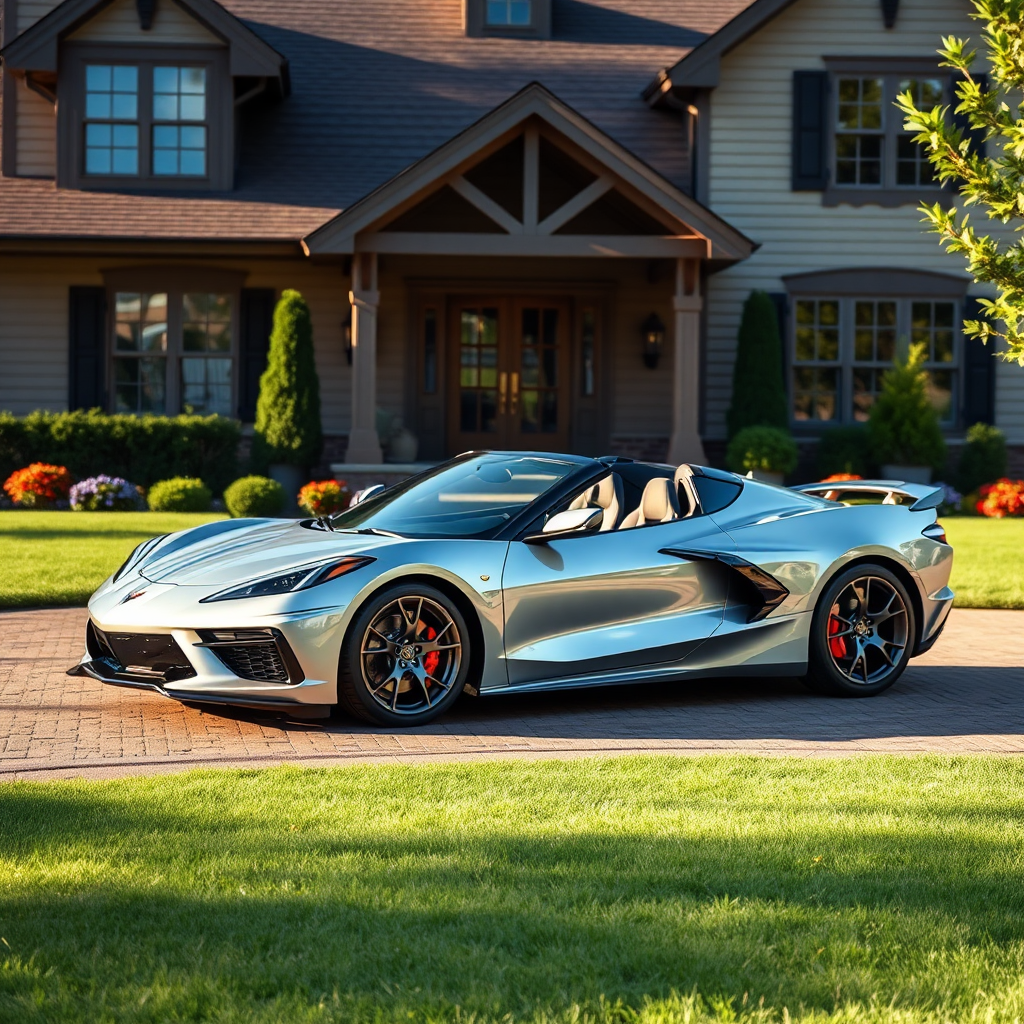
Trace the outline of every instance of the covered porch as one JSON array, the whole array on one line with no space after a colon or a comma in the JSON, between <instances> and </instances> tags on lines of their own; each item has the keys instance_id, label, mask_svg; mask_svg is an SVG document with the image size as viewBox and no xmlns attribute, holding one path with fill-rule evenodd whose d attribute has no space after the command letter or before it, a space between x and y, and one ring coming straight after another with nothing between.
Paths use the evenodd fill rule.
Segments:
<instances>
[{"instance_id":1,"label":"covered porch","mask_svg":"<svg viewBox=\"0 0 1024 1024\"><path fill-rule=\"evenodd\" d=\"M383 462L376 415L383 389L419 441L417 460L435 461L472 448L512 448L601 454L610 451L677 462L704 460L700 433L703 282L708 272L746 258L754 247L749 240L634 157L539 85L532 85L304 240L312 259L346 257L350 300L351 416L346 462L353 470Z\"/></svg>"}]
</instances>

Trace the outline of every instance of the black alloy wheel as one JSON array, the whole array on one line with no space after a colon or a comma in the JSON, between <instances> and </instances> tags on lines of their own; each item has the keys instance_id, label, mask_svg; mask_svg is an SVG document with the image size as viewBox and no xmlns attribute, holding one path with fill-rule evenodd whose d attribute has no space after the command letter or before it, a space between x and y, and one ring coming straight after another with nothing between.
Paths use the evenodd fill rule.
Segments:
<instances>
[{"instance_id":1,"label":"black alloy wheel","mask_svg":"<svg viewBox=\"0 0 1024 1024\"><path fill-rule=\"evenodd\" d=\"M430 721L452 705L465 686L470 666L469 631L461 612L445 594L423 583L395 586L376 596L356 615L348 630L339 665L338 694L339 706L365 721L395 727L419 725Z\"/></svg>"},{"instance_id":2,"label":"black alloy wheel","mask_svg":"<svg viewBox=\"0 0 1024 1024\"><path fill-rule=\"evenodd\" d=\"M879 694L894 684L908 664L916 636L914 609L906 588L896 575L881 565L861 564L841 573L831 582L819 600L812 622L809 652L809 670L805 683L814 691L830 695L859 697Z\"/></svg>"}]
</instances>

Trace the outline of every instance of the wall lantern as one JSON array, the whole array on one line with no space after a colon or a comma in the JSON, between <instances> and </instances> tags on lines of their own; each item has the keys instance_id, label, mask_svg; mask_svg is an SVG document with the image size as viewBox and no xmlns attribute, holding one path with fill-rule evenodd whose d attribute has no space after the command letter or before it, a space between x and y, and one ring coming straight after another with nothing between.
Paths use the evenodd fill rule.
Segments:
<instances>
[{"instance_id":1,"label":"wall lantern","mask_svg":"<svg viewBox=\"0 0 1024 1024\"><path fill-rule=\"evenodd\" d=\"M650 369L656 368L663 348L665 336L665 326L656 313L651 313L642 326L643 350L643 362Z\"/></svg>"},{"instance_id":2,"label":"wall lantern","mask_svg":"<svg viewBox=\"0 0 1024 1024\"><path fill-rule=\"evenodd\" d=\"M342 332L343 344L347 363L350 367L352 363L352 313L351 307L348 314L342 325Z\"/></svg>"}]
</instances>

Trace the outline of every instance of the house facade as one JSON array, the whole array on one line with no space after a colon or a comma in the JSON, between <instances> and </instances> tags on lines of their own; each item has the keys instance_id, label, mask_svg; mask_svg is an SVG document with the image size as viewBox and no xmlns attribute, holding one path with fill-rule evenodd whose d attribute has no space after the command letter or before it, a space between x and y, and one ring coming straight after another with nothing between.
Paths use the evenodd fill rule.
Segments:
<instances>
[{"instance_id":1,"label":"house facade","mask_svg":"<svg viewBox=\"0 0 1024 1024\"><path fill-rule=\"evenodd\" d=\"M752 287L774 295L783 329L794 432L810 443L828 425L862 420L898 336L928 341L933 394L953 442L977 419L993 420L1024 447L1024 373L966 345L958 325L978 289L920 226L917 203L935 194L924 163L902 135L890 99L906 81L926 100L948 97L951 81L933 53L941 34L971 32L967 0L735 0L401 0L385 6L344 0L3 0L0 144L0 407L15 412L97 406L132 413L219 412L251 422L275 298L287 287L301 290L312 310L328 461L370 466L384 459L379 428L399 418L418 439L418 458L432 461L473 447L517 447L688 460L721 459L739 312Z\"/></svg>"}]
</instances>

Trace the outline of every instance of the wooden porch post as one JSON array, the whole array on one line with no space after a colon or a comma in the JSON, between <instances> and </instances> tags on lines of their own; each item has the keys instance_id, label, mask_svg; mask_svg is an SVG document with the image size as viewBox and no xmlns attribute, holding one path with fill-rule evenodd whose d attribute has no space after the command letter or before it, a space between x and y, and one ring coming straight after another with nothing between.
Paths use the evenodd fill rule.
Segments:
<instances>
[{"instance_id":1,"label":"wooden porch post","mask_svg":"<svg viewBox=\"0 0 1024 1024\"><path fill-rule=\"evenodd\" d=\"M379 303L377 253L357 253L352 258L352 289L349 294L352 310L351 338L352 346L352 375L351 422L345 461L349 463L381 463L382 453L376 429L376 407L377 403L376 380L377 314Z\"/></svg>"},{"instance_id":2,"label":"wooden porch post","mask_svg":"<svg viewBox=\"0 0 1024 1024\"><path fill-rule=\"evenodd\" d=\"M700 400L699 388L700 376L700 326L702 299L699 293L699 264L697 260L678 258L676 262L676 279L674 301L674 336L672 432L669 445L668 462L677 465L684 463L704 463L706 459L698 428Z\"/></svg>"}]
</instances>

